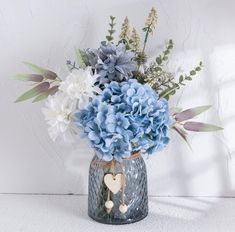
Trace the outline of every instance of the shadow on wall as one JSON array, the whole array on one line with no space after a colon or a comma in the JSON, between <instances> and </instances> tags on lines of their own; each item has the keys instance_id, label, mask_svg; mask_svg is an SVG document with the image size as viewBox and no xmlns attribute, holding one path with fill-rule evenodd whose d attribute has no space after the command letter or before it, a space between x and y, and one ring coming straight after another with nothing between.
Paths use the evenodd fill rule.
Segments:
<instances>
[{"instance_id":1,"label":"shadow on wall","mask_svg":"<svg viewBox=\"0 0 235 232\"><path fill-rule=\"evenodd\" d=\"M225 128L222 132L189 134L193 151L186 150L187 145L179 138L177 134L172 134L172 142L168 149L164 154L159 154L154 158L158 166L153 168L152 161L148 162L150 169L150 176L150 182L157 186L150 185L150 194L160 196L220 196L235 197L235 166L234 155L235 147L234 142L235 132L235 110L234 106L235 92L235 66L233 63L235 59L235 44L228 44L216 47L202 58L205 67L203 73L203 77L194 80L191 86L187 86L182 94L183 103L189 103L185 108L206 104L214 105L211 110L199 117L198 121L203 121L220 125Z\"/></svg>"},{"instance_id":2,"label":"shadow on wall","mask_svg":"<svg viewBox=\"0 0 235 232\"><path fill-rule=\"evenodd\" d=\"M207 194L205 198L196 197L190 198L161 197L152 199L153 205L158 205L157 212L153 213L150 217L157 218L162 221L175 219L175 230L178 226L182 229L188 226L188 221L190 221L190 228L205 229L207 226L209 232L211 227L218 229L219 223L222 220L226 221L227 228L223 228L223 231L232 231L234 208L231 198L235 197L235 146L234 142L235 132L235 110L234 106L235 92L235 66L233 63L235 59L235 45L224 45L226 46L216 47L213 52L208 61L210 65L207 72L206 87L209 91L211 101L217 110L213 111L212 120L218 118L217 122L224 127L224 131L211 136L211 148L214 152L208 159L204 159L191 167L190 172L186 171L184 160L177 159L177 163L178 167L183 167L180 171L177 170L167 174L167 176L162 175L155 181L163 182L160 189L168 188L169 184L183 177L184 184L180 186L185 194L189 196L190 190L192 187L192 180L198 175L208 175L208 171L212 166L217 171L212 173L216 181L212 177L211 182L217 183L219 186L217 190L217 198ZM178 143L176 154L183 152ZM170 229L168 224L166 223L165 227ZM210 186L212 183L206 182ZM197 153L192 154L197 156ZM209 193L207 188L206 192ZM180 166L180 161L182 165Z\"/></svg>"}]
</instances>

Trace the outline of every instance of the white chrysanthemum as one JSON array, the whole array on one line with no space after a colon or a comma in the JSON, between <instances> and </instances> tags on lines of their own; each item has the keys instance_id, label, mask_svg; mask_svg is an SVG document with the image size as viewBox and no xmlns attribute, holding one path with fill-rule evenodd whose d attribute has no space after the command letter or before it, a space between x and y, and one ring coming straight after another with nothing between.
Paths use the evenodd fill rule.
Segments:
<instances>
[{"instance_id":1,"label":"white chrysanthemum","mask_svg":"<svg viewBox=\"0 0 235 232\"><path fill-rule=\"evenodd\" d=\"M78 108L83 108L89 101L89 99L94 97L94 93L101 93L101 90L96 86L94 84L98 75L93 75L90 67L89 67L84 70L82 69L77 70L73 70L65 80L65 81L61 82L59 89L63 92L67 94L70 99L74 100L78 100Z\"/></svg>"},{"instance_id":2,"label":"white chrysanthemum","mask_svg":"<svg viewBox=\"0 0 235 232\"><path fill-rule=\"evenodd\" d=\"M49 134L53 141L55 141L58 136L66 137L66 134L70 133L72 129L72 116L75 110L77 100L72 100L64 93L60 91L55 94L56 95L50 96L49 96L46 102L45 108L42 109L42 111L45 116L45 118L50 127L49 128L48 130Z\"/></svg>"}]
</instances>

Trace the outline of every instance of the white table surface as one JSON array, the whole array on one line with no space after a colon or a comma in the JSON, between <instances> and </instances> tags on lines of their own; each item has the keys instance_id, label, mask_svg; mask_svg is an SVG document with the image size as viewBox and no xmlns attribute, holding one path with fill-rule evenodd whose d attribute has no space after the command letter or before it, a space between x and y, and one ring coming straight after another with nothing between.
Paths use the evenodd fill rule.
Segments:
<instances>
[{"instance_id":1,"label":"white table surface","mask_svg":"<svg viewBox=\"0 0 235 232\"><path fill-rule=\"evenodd\" d=\"M134 224L117 226L100 224L94 221L87 216L87 196L75 195L26 195L0 194L0 232L91 232L126 232L138 231L145 232L162 232L166 231L183 232L201 231L210 232L235 232L235 198L213 198L207 197L203 198L163 197L150 197L149 201L149 214L147 218Z\"/></svg>"}]
</instances>

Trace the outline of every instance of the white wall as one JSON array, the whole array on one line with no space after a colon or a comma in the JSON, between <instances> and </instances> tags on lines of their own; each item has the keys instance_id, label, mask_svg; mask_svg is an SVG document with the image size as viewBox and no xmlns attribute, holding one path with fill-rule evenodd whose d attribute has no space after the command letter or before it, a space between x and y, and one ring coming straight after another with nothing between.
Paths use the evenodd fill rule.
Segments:
<instances>
[{"instance_id":1,"label":"white wall","mask_svg":"<svg viewBox=\"0 0 235 232\"><path fill-rule=\"evenodd\" d=\"M87 184L88 166L93 153L86 145L85 141L78 141L77 147L52 142L49 138L44 120L40 110L42 103L34 104L27 102L19 104L13 104L14 99L28 87L22 83L11 81L7 78L15 73L28 72L20 61L29 61L62 73L65 68L65 59L74 57L73 50L75 46L81 48L96 47L106 34L109 14L117 16L117 28L119 28L124 16L128 15L135 28L141 29L149 10L153 6L158 8L159 20L155 37L151 38L147 50L151 56L155 56L162 48L168 38L172 38L176 45L169 64L169 69L175 72L178 68L187 71L201 59L205 66L204 71L170 102L172 106L177 104L185 108L205 104L213 104L213 109L197 119L220 124L226 128L223 132L208 134L194 134L190 136L193 152L189 150L186 144L173 134L172 143L163 153L159 153L147 161L149 176L149 195L225 196L235 196L235 147L234 142L235 132L235 109L234 105L235 93L235 0L155 0L124 0L114 1L102 0L98 1L86 0L20 0L0 0L0 112L0 192L29 193L87 193Z\"/></svg>"}]
</instances>

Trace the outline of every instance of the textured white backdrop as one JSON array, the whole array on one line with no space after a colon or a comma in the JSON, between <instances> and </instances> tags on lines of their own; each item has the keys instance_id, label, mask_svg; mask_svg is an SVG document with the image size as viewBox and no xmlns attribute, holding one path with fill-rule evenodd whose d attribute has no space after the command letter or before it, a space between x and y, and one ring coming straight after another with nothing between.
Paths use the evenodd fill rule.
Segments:
<instances>
[{"instance_id":1,"label":"textured white backdrop","mask_svg":"<svg viewBox=\"0 0 235 232\"><path fill-rule=\"evenodd\" d=\"M154 57L159 53L169 38L173 39L176 45L169 64L169 69L173 71L182 70L187 71L201 60L205 66L204 71L170 102L172 106L177 104L185 108L205 104L213 104L213 109L197 119L220 124L225 127L225 131L211 134L199 134L190 136L193 152L174 133L170 146L163 152L157 154L146 162L148 168L149 194L160 196L235 196L235 109L234 105L235 93L235 0L155 0L124 0L114 1L102 0L98 1L86 0L20 0L0 0L0 113L0 193L87 193L87 180L89 163L93 153L86 145L84 141L78 141L77 146L64 145L60 143L53 143L47 134L47 128L40 110L42 103L34 104L27 102L19 104L13 104L14 99L28 87L22 83L16 82L7 79L14 74L28 71L20 61L28 61L51 69L63 74L65 69L65 60L74 57L73 51L74 47L84 48L91 47L97 47L99 42L105 38L109 15L117 16L117 30L127 14L132 23L136 28L141 29L150 8L154 5L158 10L159 20L155 36L151 38L147 50L150 55Z\"/></svg>"}]
</instances>

